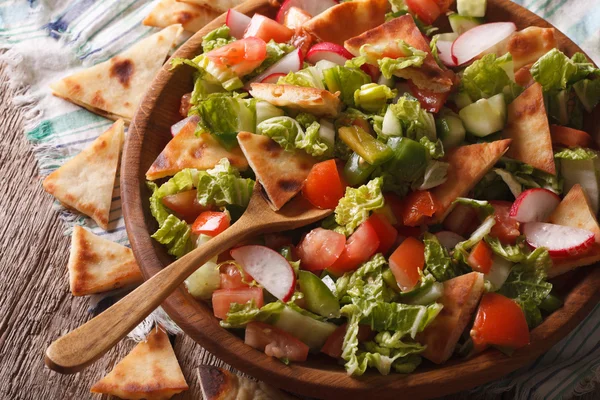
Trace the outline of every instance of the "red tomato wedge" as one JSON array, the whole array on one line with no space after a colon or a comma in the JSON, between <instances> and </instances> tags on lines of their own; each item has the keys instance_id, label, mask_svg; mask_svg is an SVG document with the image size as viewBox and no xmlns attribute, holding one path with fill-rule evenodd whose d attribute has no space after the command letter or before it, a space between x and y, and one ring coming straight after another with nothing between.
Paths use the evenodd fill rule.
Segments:
<instances>
[{"instance_id":1,"label":"red tomato wedge","mask_svg":"<svg viewBox=\"0 0 600 400\"><path fill-rule=\"evenodd\" d=\"M376 253L380 243L377 233L371 222L367 220L361 224L351 236L347 240L344 250L336 261L327 270L335 276L340 276L347 272L354 270Z\"/></svg>"},{"instance_id":2,"label":"red tomato wedge","mask_svg":"<svg viewBox=\"0 0 600 400\"><path fill-rule=\"evenodd\" d=\"M587 132L567 127L556 125L551 125L550 127L551 137L552 143L557 145L564 146L569 148L576 147L589 147L592 143L592 138Z\"/></svg>"},{"instance_id":3,"label":"red tomato wedge","mask_svg":"<svg viewBox=\"0 0 600 400\"><path fill-rule=\"evenodd\" d=\"M428 191L416 191L408 194L404 200L402 221L405 226L415 227L426 223L428 217L433 216L437 208L433 194Z\"/></svg>"},{"instance_id":4,"label":"red tomato wedge","mask_svg":"<svg viewBox=\"0 0 600 400\"><path fill-rule=\"evenodd\" d=\"M408 86L411 93L419 102L422 108L429 112L433 113L437 113L442 108L448 97L450 92L441 93L437 93L429 90L417 87L412 81L408 80Z\"/></svg>"},{"instance_id":5,"label":"red tomato wedge","mask_svg":"<svg viewBox=\"0 0 600 400\"><path fill-rule=\"evenodd\" d=\"M407 237L392 254L389 259L390 268L401 290L407 292L416 286L420 279L420 275L419 271L423 269L425 263L424 254L424 244L419 240L412 237Z\"/></svg>"},{"instance_id":6,"label":"red tomato wedge","mask_svg":"<svg viewBox=\"0 0 600 400\"><path fill-rule=\"evenodd\" d=\"M415 13L421 21L428 25L433 23L437 19L442 12L434 0L406 0L405 2L409 9Z\"/></svg>"},{"instance_id":7,"label":"red tomato wedge","mask_svg":"<svg viewBox=\"0 0 600 400\"><path fill-rule=\"evenodd\" d=\"M240 269L233 264L229 263L221 266L220 271L220 277L221 289L235 289L246 288L250 287L244 282L244 277ZM246 281L250 281L253 279L251 278Z\"/></svg>"},{"instance_id":8,"label":"red tomato wedge","mask_svg":"<svg viewBox=\"0 0 600 400\"><path fill-rule=\"evenodd\" d=\"M266 42L273 40L278 43L283 43L289 41L294 33L293 30L271 19L259 14L255 14L252 18L251 21L244 34L244 38L254 37L259 38Z\"/></svg>"},{"instance_id":9,"label":"red tomato wedge","mask_svg":"<svg viewBox=\"0 0 600 400\"><path fill-rule=\"evenodd\" d=\"M291 361L305 361L308 355L309 347L298 339L286 332L273 326L262 322L254 321L247 324L245 332L245 343L252 347L265 352L266 355L278 358L286 358Z\"/></svg>"},{"instance_id":10,"label":"red tomato wedge","mask_svg":"<svg viewBox=\"0 0 600 400\"><path fill-rule=\"evenodd\" d=\"M197 199L197 192L195 189L163 197L161 200L164 205L175 213L179 217L189 223L193 223L195 220L201 213L211 209L211 206L202 206Z\"/></svg>"},{"instance_id":11,"label":"red tomato wedge","mask_svg":"<svg viewBox=\"0 0 600 400\"><path fill-rule=\"evenodd\" d=\"M496 222L490 232L490 236L497 238L504 244L515 244L517 238L520 234L519 226L520 226L519 222L510 217L510 210L512 206L512 203L505 201L490 201L490 203L494 208L494 215Z\"/></svg>"},{"instance_id":12,"label":"red tomato wedge","mask_svg":"<svg viewBox=\"0 0 600 400\"><path fill-rule=\"evenodd\" d=\"M473 248L467 260L470 267L475 271L485 274L489 273L493 263L493 252L490 246L486 242L482 240Z\"/></svg>"},{"instance_id":13,"label":"red tomato wedge","mask_svg":"<svg viewBox=\"0 0 600 400\"><path fill-rule=\"evenodd\" d=\"M496 293L487 293L482 297L473 327L470 333L472 339L474 343L478 348L482 348L488 345L496 345L516 349L526 346L530 341L530 334L525 316L519 305L511 299Z\"/></svg>"},{"instance_id":14,"label":"red tomato wedge","mask_svg":"<svg viewBox=\"0 0 600 400\"><path fill-rule=\"evenodd\" d=\"M346 239L344 235L333 231L320 228L315 228L306 235L299 244L297 248L297 254L301 261L301 268L311 271L318 271L326 269L336 262L344 250L346 243Z\"/></svg>"},{"instance_id":15,"label":"red tomato wedge","mask_svg":"<svg viewBox=\"0 0 600 400\"><path fill-rule=\"evenodd\" d=\"M376 251L376 253L381 253L387 255L390 250L394 244L398 236L398 232L392 225L385 216L381 214L373 213L368 220L376 232L379 240L379 246Z\"/></svg>"},{"instance_id":16,"label":"red tomato wedge","mask_svg":"<svg viewBox=\"0 0 600 400\"><path fill-rule=\"evenodd\" d=\"M263 289L256 287L249 288L227 289L220 289L213 292L212 299L213 311L215 316L220 319L226 319L231 304L245 304L253 299L255 304L259 308L264 305L263 294Z\"/></svg>"},{"instance_id":17,"label":"red tomato wedge","mask_svg":"<svg viewBox=\"0 0 600 400\"><path fill-rule=\"evenodd\" d=\"M304 184L302 191L303 196L312 204L317 207L323 209L334 209L337 205L340 199L344 196L345 188L340 177L335 160L331 159L316 164L312 167Z\"/></svg>"},{"instance_id":18,"label":"red tomato wedge","mask_svg":"<svg viewBox=\"0 0 600 400\"><path fill-rule=\"evenodd\" d=\"M320 351L332 357L337 359L341 358L342 352L343 342L346 332L347 328L347 324L343 324L336 329L328 338ZM357 337L360 343L368 340L372 334L372 331L369 325L360 325Z\"/></svg>"},{"instance_id":19,"label":"red tomato wedge","mask_svg":"<svg viewBox=\"0 0 600 400\"><path fill-rule=\"evenodd\" d=\"M266 58L267 54L265 41L259 38L251 37L240 39L229 44L206 53L206 57L217 65L229 68L238 76L243 76L248 74L255 70Z\"/></svg>"},{"instance_id":20,"label":"red tomato wedge","mask_svg":"<svg viewBox=\"0 0 600 400\"><path fill-rule=\"evenodd\" d=\"M197 217L192 226L192 233L197 235L204 234L211 236L215 236L222 232L230 226L230 218L226 212L204 211Z\"/></svg>"}]
</instances>

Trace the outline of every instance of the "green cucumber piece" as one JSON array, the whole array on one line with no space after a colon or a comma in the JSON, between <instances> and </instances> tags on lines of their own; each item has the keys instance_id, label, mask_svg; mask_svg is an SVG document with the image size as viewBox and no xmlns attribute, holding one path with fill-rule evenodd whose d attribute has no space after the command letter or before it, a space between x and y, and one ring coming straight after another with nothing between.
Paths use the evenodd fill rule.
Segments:
<instances>
[{"instance_id":1,"label":"green cucumber piece","mask_svg":"<svg viewBox=\"0 0 600 400\"><path fill-rule=\"evenodd\" d=\"M470 16L466 16L453 13L453 14L448 15L449 22L454 33L460 35L469 30L484 23L484 19ZM455 39L451 40L454 41Z\"/></svg>"},{"instance_id":2,"label":"green cucumber piece","mask_svg":"<svg viewBox=\"0 0 600 400\"><path fill-rule=\"evenodd\" d=\"M324 282L316 275L308 271L299 270L298 275L298 281L301 291L304 295L307 310L327 318L336 318L340 316L340 306L338 300Z\"/></svg>"},{"instance_id":3,"label":"green cucumber piece","mask_svg":"<svg viewBox=\"0 0 600 400\"><path fill-rule=\"evenodd\" d=\"M465 92L458 92L452 96L452 99L458 108L461 109L471 104L473 104L473 102L469 95Z\"/></svg>"},{"instance_id":4,"label":"green cucumber piece","mask_svg":"<svg viewBox=\"0 0 600 400\"><path fill-rule=\"evenodd\" d=\"M486 12L487 4L487 0L457 0L457 9L458 13L462 16L471 17L484 17Z\"/></svg>"},{"instance_id":5,"label":"green cucumber piece","mask_svg":"<svg viewBox=\"0 0 600 400\"><path fill-rule=\"evenodd\" d=\"M503 129L506 121L506 106L503 94L499 94L486 99L481 99L474 103L465 107L459 111L459 115L467 131L478 137L484 137Z\"/></svg>"},{"instance_id":6,"label":"green cucumber piece","mask_svg":"<svg viewBox=\"0 0 600 400\"><path fill-rule=\"evenodd\" d=\"M387 136L402 136L402 128L401 124L399 120L395 115L389 106L383 118L382 127L382 133Z\"/></svg>"},{"instance_id":7,"label":"green cucumber piece","mask_svg":"<svg viewBox=\"0 0 600 400\"><path fill-rule=\"evenodd\" d=\"M453 115L449 113L436 120L436 129L438 137L442 142L445 150L458 146L464 142L466 134L466 131L462 122L459 116L455 114Z\"/></svg>"},{"instance_id":8,"label":"green cucumber piece","mask_svg":"<svg viewBox=\"0 0 600 400\"><path fill-rule=\"evenodd\" d=\"M284 111L266 101L258 101L256 104L256 125L257 125L266 120L275 117L282 116L284 115Z\"/></svg>"},{"instance_id":9,"label":"green cucumber piece","mask_svg":"<svg viewBox=\"0 0 600 400\"><path fill-rule=\"evenodd\" d=\"M576 184L580 184L590 199L590 204L595 214L599 212L600 196L600 154L596 158L588 160L576 160L560 159L562 177L564 178L564 192L566 193Z\"/></svg>"},{"instance_id":10,"label":"green cucumber piece","mask_svg":"<svg viewBox=\"0 0 600 400\"><path fill-rule=\"evenodd\" d=\"M286 306L276 320L273 325L291 334L309 346L313 350L320 350L328 338L337 328L336 324L316 320L308 316L303 315Z\"/></svg>"}]
</instances>

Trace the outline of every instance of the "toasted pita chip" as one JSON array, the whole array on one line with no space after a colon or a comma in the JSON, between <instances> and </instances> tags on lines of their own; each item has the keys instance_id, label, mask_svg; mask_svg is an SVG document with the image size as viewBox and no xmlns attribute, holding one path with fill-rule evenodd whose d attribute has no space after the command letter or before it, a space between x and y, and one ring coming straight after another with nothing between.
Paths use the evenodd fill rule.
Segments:
<instances>
[{"instance_id":1,"label":"toasted pita chip","mask_svg":"<svg viewBox=\"0 0 600 400\"><path fill-rule=\"evenodd\" d=\"M341 102L339 99L339 92L334 94L328 91L314 88L304 87L289 85L283 85L264 83L252 83L250 93L255 98L264 100L276 106L285 107L313 114L318 116L335 117L339 114L341 107Z\"/></svg>"},{"instance_id":2,"label":"toasted pita chip","mask_svg":"<svg viewBox=\"0 0 600 400\"><path fill-rule=\"evenodd\" d=\"M330 8L318 15L314 17L304 25L304 29L319 41L324 42L332 42L341 45L348 39L358 35L368 30L376 27L385 22L385 15L390 9L390 3L386 0L357 0L349 2L341 3Z\"/></svg>"},{"instance_id":3,"label":"toasted pita chip","mask_svg":"<svg viewBox=\"0 0 600 400\"><path fill-rule=\"evenodd\" d=\"M230 151L226 150L211 134L205 133L198 136L195 135L195 130L198 120L191 119L171 141L166 146L154 162L146 173L146 179L150 180L154 180L173 175L185 168L192 168L204 170L212 168L223 158L227 158L233 166L241 170L247 169L248 163L240 148L235 148Z\"/></svg>"},{"instance_id":4,"label":"toasted pita chip","mask_svg":"<svg viewBox=\"0 0 600 400\"><path fill-rule=\"evenodd\" d=\"M144 25L162 28L165 28L174 24L181 24L186 31L193 32L197 32L210 22L220 15L220 13L210 8L176 1L177 0L161 0L150 13L143 22Z\"/></svg>"},{"instance_id":5,"label":"toasted pita chip","mask_svg":"<svg viewBox=\"0 0 600 400\"><path fill-rule=\"evenodd\" d=\"M263 400L290 400L296 398L287 394L264 383L251 380L224 369L213 366L203 365L198 368L198 375L203 397L206 400L246 399Z\"/></svg>"},{"instance_id":6,"label":"toasted pita chip","mask_svg":"<svg viewBox=\"0 0 600 400\"><path fill-rule=\"evenodd\" d=\"M571 257L558 259L554 259L552 268L548 272L548 277L552 278L577 268L579 267L588 266L600 262L600 244L594 243L590 250L581 256L575 258Z\"/></svg>"},{"instance_id":7,"label":"toasted pita chip","mask_svg":"<svg viewBox=\"0 0 600 400\"><path fill-rule=\"evenodd\" d=\"M239 144L256 176L262 185L274 210L278 210L299 192L312 167L316 163L316 159L302 151L298 150L292 152L283 150L280 145L268 137L245 132L240 132L237 137Z\"/></svg>"},{"instance_id":8,"label":"toasted pita chip","mask_svg":"<svg viewBox=\"0 0 600 400\"><path fill-rule=\"evenodd\" d=\"M109 60L74 74L50 85L54 95L61 97L100 115L114 120L121 118L129 123L148 86L162 66L176 39L182 31L181 25L173 25L155 34L144 39L122 53Z\"/></svg>"},{"instance_id":9,"label":"toasted pita chip","mask_svg":"<svg viewBox=\"0 0 600 400\"><path fill-rule=\"evenodd\" d=\"M588 196L580 185L576 184L571 189L551 215L548 222L555 224L573 227L588 230L595 234L596 242L600 244L600 226L592 209Z\"/></svg>"},{"instance_id":10,"label":"toasted pita chip","mask_svg":"<svg viewBox=\"0 0 600 400\"><path fill-rule=\"evenodd\" d=\"M108 291L137 284L143 282L143 277L134 257L131 249L114 242L107 240L92 233L80 226L75 226L72 236L70 255L68 265L70 289L74 296L81 296Z\"/></svg>"},{"instance_id":11,"label":"toasted pita chip","mask_svg":"<svg viewBox=\"0 0 600 400\"><path fill-rule=\"evenodd\" d=\"M92 144L52 173L43 182L43 186L46 191L51 194L63 204L93 218L98 225L104 229L108 230L109 215L115 179L124 138L124 124L123 120L118 120L105 132L98 137Z\"/></svg>"},{"instance_id":12,"label":"toasted pita chip","mask_svg":"<svg viewBox=\"0 0 600 400\"><path fill-rule=\"evenodd\" d=\"M446 182L432 189L432 192L437 202L438 207L434 219L437 222L441 222L451 210L451 205L457 197L466 196L475 185L494 165L506 151L511 143L511 139L506 139L487 143L481 143L458 147L448 152L446 160L450 165Z\"/></svg>"},{"instance_id":13,"label":"toasted pita chip","mask_svg":"<svg viewBox=\"0 0 600 400\"><path fill-rule=\"evenodd\" d=\"M422 356L437 364L445 363L452 355L460 337L470 320L484 291L484 275L475 271L449 280L444 282L444 293L438 301L443 305L443 309L431 324L421 333L416 337L419 342L427 346Z\"/></svg>"},{"instance_id":14,"label":"toasted pita chip","mask_svg":"<svg viewBox=\"0 0 600 400\"><path fill-rule=\"evenodd\" d=\"M538 82L528 88L508 106L507 124L503 131L503 137L514 139L506 156L516 159L548 173L556 174L550 129L544 103L542 88Z\"/></svg>"},{"instance_id":15,"label":"toasted pita chip","mask_svg":"<svg viewBox=\"0 0 600 400\"><path fill-rule=\"evenodd\" d=\"M140 343L124 358L117 364L109 374L92 386L91 392L113 395L125 399L140 399L157 400L168 399L176 394L189 389L167 335L160 327L156 327L148 336L145 342Z\"/></svg>"},{"instance_id":16,"label":"toasted pita chip","mask_svg":"<svg viewBox=\"0 0 600 400\"><path fill-rule=\"evenodd\" d=\"M405 15L378 26L358 36L345 41L344 45L347 50L354 55L358 57L360 48L365 44L370 44L385 49L389 44L402 40L411 46L427 53L427 55L421 67L411 67L400 70L394 74L398 77L411 80L416 86L436 92L447 92L451 90L453 84L454 72L447 70L443 70L436 62L431 53L429 44L425 40L419 29L415 24L412 15Z\"/></svg>"},{"instance_id":17,"label":"toasted pita chip","mask_svg":"<svg viewBox=\"0 0 600 400\"><path fill-rule=\"evenodd\" d=\"M515 71L515 82L519 85L526 89L527 88L535 83L535 81L531 74L530 69L533 64L528 64Z\"/></svg>"},{"instance_id":18,"label":"toasted pita chip","mask_svg":"<svg viewBox=\"0 0 600 400\"><path fill-rule=\"evenodd\" d=\"M552 49L558 47L554 28L544 28L531 26L520 31L514 33L505 40L494 46L481 55L493 53L499 56L509 53L513 56L514 72L528 64L534 63L542 56Z\"/></svg>"},{"instance_id":19,"label":"toasted pita chip","mask_svg":"<svg viewBox=\"0 0 600 400\"><path fill-rule=\"evenodd\" d=\"M191 4L204 7L211 9L219 14L225 12L229 9L238 6L246 0L177 0L177 1Z\"/></svg>"}]
</instances>

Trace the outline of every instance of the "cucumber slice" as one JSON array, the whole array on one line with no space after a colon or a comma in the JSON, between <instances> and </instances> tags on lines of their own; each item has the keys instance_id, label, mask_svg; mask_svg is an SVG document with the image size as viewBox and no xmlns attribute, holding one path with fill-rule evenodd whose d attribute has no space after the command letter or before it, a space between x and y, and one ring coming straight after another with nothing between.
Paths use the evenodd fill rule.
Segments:
<instances>
[{"instance_id":1,"label":"cucumber slice","mask_svg":"<svg viewBox=\"0 0 600 400\"><path fill-rule=\"evenodd\" d=\"M454 33L460 35L469 30L475 27L484 23L484 21L482 18L478 18L471 16L460 15L455 13L448 15L449 22ZM453 42L456 38L452 40Z\"/></svg>"},{"instance_id":2,"label":"cucumber slice","mask_svg":"<svg viewBox=\"0 0 600 400\"><path fill-rule=\"evenodd\" d=\"M328 338L338 327L334 324L317 320L307 316L303 315L293 310L286 306L273 325L291 334L309 346L312 350L320 350Z\"/></svg>"},{"instance_id":3,"label":"cucumber slice","mask_svg":"<svg viewBox=\"0 0 600 400\"><path fill-rule=\"evenodd\" d=\"M465 108L467 106L473 103L473 102L469 95L465 92L458 92L453 95L452 99L459 109Z\"/></svg>"},{"instance_id":4,"label":"cucumber slice","mask_svg":"<svg viewBox=\"0 0 600 400\"><path fill-rule=\"evenodd\" d=\"M298 273L298 282L306 303L306 308L312 312L327 318L336 318L340 316L340 306L338 300L324 282L317 276L311 272L300 270Z\"/></svg>"},{"instance_id":5,"label":"cucumber slice","mask_svg":"<svg viewBox=\"0 0 600 400\"><path fill-rule=\"evenodd\" d=\"M217 265L217 255L196 270L185 280L185 284L189 293L194 297L198 299L208 300L211 299L212 293L216 290L220 288L220 274ZM200 234L196 241L196 247L200 246L210 240L211 236Z\"/></svg>"},{"instance_id":6,"label":"cucumber slice","mask_svg":"<svg viewBox=\"0 0 600 400\"><path fill-rule=\"evenodd\" d=\"M400 122L396 116L395 116L390 107L389 106L383 118L382 127L382 133L387 136L402 136L402 127Z\"/></svg>"},{"instance_id":7,"label":"cucumber slice","mask_svg":"<svg viewBox=\"0 0 600 400\"><path fill-rule=\"evenodd\" d=\"M284 115L284 111L266 101L258 101L256 104L256 125L257 125L266 120L275 117L282 116Z\"/></svg>"},{"instance_id":8,"label":"cucumber slice","mask_svg":"<svg viewBox=\"0 0 600 400\"><path fill-rule=\"evenodd\" d=\"M459 146L465 139L466 131L462 122L458 115L447 114L436 120L436 128L439 139L443 142L444 149L448 149Z\"/></svg>"},{"instance_id":9,"label":"cucumber slice","mask_svg":"<svg viewBox=\"0 0 600 400\"><path fill-rule=\"evenodd\" d=\"M457 9L458 13L462 16L473 17L484 17L486 12L487 4L487 0L457 0Z\"/></svg>"},{"instance_id":10,"label":"cucumber slice","mask_svg":"<svg viewBox=\"0 0 600 400\"><path fill-rule=\"evenodd\" d=\"M593 160L576 160L560 159L561 173L564 179L564 192L566 193L576 184L580 184L590 199L590 204L595 214L599 212L600 196L600 155Z\"/></svg>"},{"instance_id":11,"label":"cucumber slice","mask_svg":"<svg viewBox=\"0 0 600 400\"><path fill-rule=\"evenodd\" d=\"M484 137L503 129L506 121L506 106L503 94L499 94L487 99L481 99L474 103L460 110L459 115L467 131L478 137Z\"/></svg>"},{"instance_id":12,"label":"cucumber slice","mask_svg":"<svg viewBox=\"0 0 600 400\"><path fill-rule=\"evenodd\" d=\"M484 279L488 282L493 292L499 290L509 276L511 269L513 264L509 261L499 256L495 255L493 258L493 262L491 267L488 273L484 275Z\"/></svg>"},{"instance_id":13,"label":"cucumber slice","mask_svg":"<svg viewBox=\"0 0 600 400\"><path fill-rule=\"evenodd\" d=\"M320 122L319 134L320 138L326 143L331 146L334 146L335 138L335 129L333 123L325 119L322 119L318 121Z\"/></svg>"}]
</instances>

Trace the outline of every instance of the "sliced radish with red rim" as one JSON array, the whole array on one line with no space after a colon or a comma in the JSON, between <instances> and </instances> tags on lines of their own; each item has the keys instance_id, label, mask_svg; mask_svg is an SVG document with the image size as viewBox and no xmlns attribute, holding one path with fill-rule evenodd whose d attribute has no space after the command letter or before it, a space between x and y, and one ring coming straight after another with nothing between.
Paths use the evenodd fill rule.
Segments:
<instances>
[{"instance_id":1,"label":"sliced radish with red rim","mask_svg":"<svg viewBox=\"0 0 600 400\"><path fill-rule=\"evenodd\" d=\"M458 37L453 43L451 50L453 60L457 65L461 65L471 60L486 50L509 37L513 33L517 30L516 25L511 22L497 22L493 23L483 24L475 27L467 31Z\"/></svg>"},{"instance_id":2,"label":"sliced radish with red rim","mask_svg":"<svg viewBox=\"0 0 600 400\"><path fill-rule=\"evenodd\" d=\"M594 243L594 233L587 230L571 227L541 222L530 222L523 225L523 232L529 245L535 248L543 247L548 249L550 255L555 257L576 256L586 252Z\"/></svg>"},{"instance_id":3,"label":"sliced radish with red rim","mask_svg":"<svg viewBox=\"0 0 600 400\"><path fill-rule=\"evenodd\" d=\"M447 41L443 41L439 40L436 44L438 51L438 56L440 60L445 66L449 67L453 67L457 66L452 56L451 48L452 49L453 42Z\"/></svg>"},{"instance_id":4,"label":"sliced radish with red rim","mask_svg":"<svg viewBox=\"0 0 600 400\"><path fill-rule=\"evenodd\" d=\"M261 82L262 83L271 83L276 84L279 79L279 78L284 77L287 75L284 73L274 73L264 78Z\"/></svg>"},{"instance_id":5,"label":"sliced radish with red rim","mask_svg":"<svg viewBox=\"0 0 600 400\"><path fill-rule=\"evenodd\" d=\"M559 196L553 192L549 190L541 188L533 188L523 192L517 197L510 210L510 217L521 223L532 222L541 222L545 221L559 204L561 200Z\"/></svg>"},{"instance_id":6,"label":"sliced radish with red rim","mask_svg":"<svg viewBox=\"0 0 600 400\"><path fill-rule=\"evenodd\" d=\"M251 22L251 18L244 14L239 12L234 9L229 9L227 15L226 20L226 24L230 29L230 34L237 39L241 39L243 37L244 33Z\"/></svg>"},{"instance_id":7,"label":"sliced radish with red rim","mask_svg":"<svg viewBox=\"0 0 600 400\"><path fill-rule=\"evenodd\" d=\"M309 63L314 64L321 60L326 60L337 64L343 66L347 60L353 59L353 55L343 47L337 44L329 42L322 42L311 47L306 56L306 59Z\"/></svg>"},{"instance_id":8,"label":"sliced radish with red rim","mask_svg":"<svg viewBox=\"0 0 600 400\"><path fill-rule=\"evenodd\" d=\"M285 56L276 63L270 67L261 74L254 78L244 86L249 89L251 83L261 82L266 78L274 74L282 74L286 75L290 72L295 72L299 71L302 67L303 63L303 58L302 53L300 49L295 49L290 53Z\"/></svg>"},{"instance_id":9,"label":"sliced radish with red rim","mask_svg":"<svg viewBox=\"0 0 600 400\"><path fill-rule=\"evenodd\" d=\"M286 14L291 7L296 7L302 9L313 17L321 13L329 8L334 6L338 4L339 2L335 0L286 0L282 5L276 17L276 22L283 23Z\"/></svg>"}]
</instances>

